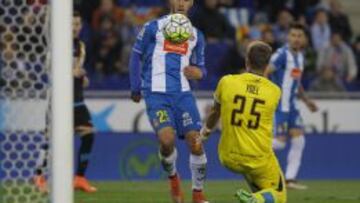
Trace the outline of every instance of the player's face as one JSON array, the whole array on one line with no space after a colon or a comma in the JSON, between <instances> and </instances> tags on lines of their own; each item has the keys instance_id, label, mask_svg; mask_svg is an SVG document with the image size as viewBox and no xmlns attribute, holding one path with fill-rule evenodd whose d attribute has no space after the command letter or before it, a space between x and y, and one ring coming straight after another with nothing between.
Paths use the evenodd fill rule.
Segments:
<instances>
[{"instance_id":1,"label":"player's face","mask_svg":"<svg viewBox=\"0 0 360 203\"><path fill-rule=\"evenodd\" d=\"M301 49L304 45L305 39L305 32L300 29L291 29L289 32L288 37L288 41L289 45L293 50L297 51Z\"/></svg>"},{"instance_id":2,"label":"player's face","mask_svg":"<svg viewBox=\"0 0 360 203\"><path fill-rule=\"evenodd\" d=\"M80 17L74 17L73 20L73 38L78 38L80 34L80 32L82 28L82 21Z\"/></svg>"},{"instance_id":3,"label":"player's face","mask_svg":"<svg viewBox=\"0 0 360 203\"><path fill-rule=\"evenodd\" d=\"M172 13L178 13L182 14L187 15L188 12L193 5L193 0L170 0L170 6Z\"/></svg>"}]
</instances>

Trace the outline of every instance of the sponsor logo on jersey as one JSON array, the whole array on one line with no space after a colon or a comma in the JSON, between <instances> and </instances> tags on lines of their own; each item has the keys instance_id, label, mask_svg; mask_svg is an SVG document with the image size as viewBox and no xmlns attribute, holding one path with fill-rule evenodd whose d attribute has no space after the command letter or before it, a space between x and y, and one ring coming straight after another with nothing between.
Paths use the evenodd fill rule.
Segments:
<instances>
[{"instance_id":1,"label":"sponsor logo on jersey","mask_svg":"<svg viewBox=\"0 0 360 203\"><path fill-rule=\"evenodd\" d=\"M181 55L186 55L188 51L189 47L189 43L188 42L180 43L182 44L177 44L173 43L168 40L165 40L164 43L164 51L171 53L173 53Z\"/></svg>"},{"instance_id":2,"label":"sponsor logo on jersey","mask_svg":"<svg viewBox=\"0 0 360 203\"><path fill-rule=\"evenodd\" d=\"M291 73L291 77L295 79L300 79L302 74L302 73L301 69L297 68L293 68L295 69L292 69Z\"/></svg>"},{"instance_id":3,"label":"sponsor logo on jersey","mask_svg":"<svg viewBox=\"0 0 360 203\"><path fill-rule=\"evenodd\" d=\"M191 116L188 112L184 112L186 113L183 113L182 117L183 121L183 126L185 127L193 124L193 120Z\"/></svg>"}]
</instances>

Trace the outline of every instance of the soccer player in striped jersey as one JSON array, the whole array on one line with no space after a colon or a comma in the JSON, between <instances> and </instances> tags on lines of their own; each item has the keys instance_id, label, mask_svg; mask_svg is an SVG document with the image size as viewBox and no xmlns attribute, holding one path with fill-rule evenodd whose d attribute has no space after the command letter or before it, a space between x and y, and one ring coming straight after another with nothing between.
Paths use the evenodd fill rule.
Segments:
<instances>
[{"instance_id":1,"label":"soccer player in striped jersey","mask_svg":"<svg viewBox=\"0 0 360 203\"><path fill-rule=\"evenodd\" d=\"M268 72L269 72L271 80L281 88L282 94L280 102L277 109L275 121L276 127L275 129L277 137L274 141L274 149L285 149L286 139L285 135L289 134L291 138L291 145L287 160L287 166L285 172L285 176L288 188L295 189L306 189L307 187L296 182L296 179L301 163L302 156L305 145L305 140L302 119L298 109L297 98L300 98L312 112L318 111L315 103L306 96L303 88L301 85L301 78L304 67L304 57L302 50L306 39L305 28L300 24L292 24L288 34L288 43L284 46L278 49L271 59L271 64Z\"/></svg>"},{"instance_id":2,"label":"soccer player in striped jersey","mask_svg":"<svg viewBox=\"0 0 360 203\"><path fill-rule=\"evenodd\" d=\"M194 28L193 36L186 42L179 44L175 44L165 39L162 32L163 27L167 21L167 15L158 19L146 23L138 36L131 55L130 63L131 97L134 102L139 102L143 96L147 109L147 113L150 121L157 135L160 145L160 150L159 155L164 169L168 174L173 202L180 203L184 202L183 194L181 189L179 172L178 174L176 167L176 162L178 154L174 144L176 136L181 139L185 139L190 149L190 166L192 177L192 198L194 203L205 203L206 202L203 192L203 187L205 179L207 159L202 144L197 141L201 127L201 121L194 97L191 92L190 80L199 80L205 77L206 73L204 58L205 39L200 30ZM186 15L193 4L193 0L169 0L169 4L171 9L171 13L178 13Z\"/></svg>"}]
</instances>

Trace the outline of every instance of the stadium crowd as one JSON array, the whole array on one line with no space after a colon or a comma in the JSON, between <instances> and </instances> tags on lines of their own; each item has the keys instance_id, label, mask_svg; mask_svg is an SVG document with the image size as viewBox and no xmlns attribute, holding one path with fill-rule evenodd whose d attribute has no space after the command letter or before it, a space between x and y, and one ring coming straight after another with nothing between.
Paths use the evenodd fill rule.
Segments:
<instances>
[{"instance_id":1,"label":"stadium crowd","mask_svg":"<svg viewBox=\"0 0 360 203\"><path fill-rule=\"evenodd\" d=\"M260 39L270 44L274 50L282 45L286 40L286 35L290 24L295 21L302 23L308 28L308 36L304 51L306 55L306 65L303 80L304 87L309 90L316 91L353 91L360 90L360 76L359 72L360 62L360 35L356 37L352 30L347 14L343 11L339 0L312 0L308 1L296 0L281 0L277 1L255 0L199 0L191 13L190 18L193 24L204 32L207 41L206 54L206 66L208 70L208 77L197 84L192 84L199 90L212 90L221 75L243 71L245 47L251 40ZM122 90L129 89L128 65L129 55L137 34L145 22L166 13L166 0L154 0L150 1L144 0L75 0L75 8L80 11L85 21L81 37L87 45L87 56L86 67L92 82L91 89L99 89Z\"/></svg>"}]
</instances>

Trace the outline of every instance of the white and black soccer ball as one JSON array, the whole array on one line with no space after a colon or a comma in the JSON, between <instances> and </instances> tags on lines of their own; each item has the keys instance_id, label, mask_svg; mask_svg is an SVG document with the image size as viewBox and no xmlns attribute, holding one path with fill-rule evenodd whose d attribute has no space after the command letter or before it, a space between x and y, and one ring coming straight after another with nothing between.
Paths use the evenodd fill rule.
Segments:
<instances>
[{"instance_id":1,"label":"white and black soccer ball","mask_svg":"<svg viewBox=\"0 0 360 203\"><path fill-rule=\"evenodd\" d=\"M190 38L193 34L193 27L189 19L185 15L181 14L172 14L168 16L168 21L163 28L163 32L165 39L166 39L174 43L182 43L190 39Z\"/></svg>"}]
</instances>

